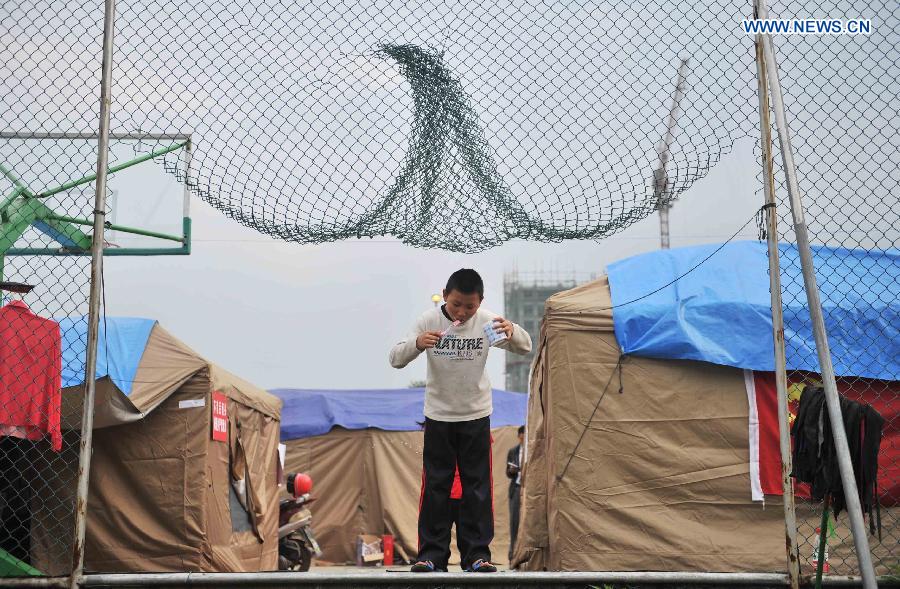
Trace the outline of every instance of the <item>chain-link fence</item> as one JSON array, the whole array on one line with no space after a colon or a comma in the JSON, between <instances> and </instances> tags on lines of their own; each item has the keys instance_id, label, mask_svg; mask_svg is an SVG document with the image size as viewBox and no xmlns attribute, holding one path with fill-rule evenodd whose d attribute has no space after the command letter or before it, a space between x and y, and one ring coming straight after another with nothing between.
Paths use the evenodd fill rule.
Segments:
<instances>
[{"instance_id":1,"label":"chain-link fence","mask_svg":"<svg viewBox=\"0 0 900 589\"><path fill-rule=\"evenodd\" d=\"M856 370L838 370L837 387L843 396L873 406L885 420L879 460L878 492L880 509L872 514L882 528L868 537L877 574L900 573L900 435L900 376L886 367L898 351L895 344L877 343L867 348L872 322L888 327L896 316L898 302L891 293L900 277L900 138L900 44L900 5L892 2L818 2L814 11L805 3L779 2L769 9L779 18L829 17L841 19L872 18L876 30L864 39L856 37L778 36L774 39L811 245L852 249L852 256L829 256L827 265L816 255L818 281L822 292L840 293L822 298L826 326L834 325L847 308L865 308L854 321L859 341L856 346L832 340L832 347L850 351L840 358L835 351L835 365L856 365ZM826 530L828 574L860 574L846 511ZM802 572L814 573L815 554L824 503L797 497L798 540ZM792 257L781 270L786 322L799 322L812 330L797 257ZM780 242L796 243L780 153L775 155ZM819 374L789 369L788 380L794 397L802 384L822 384ZM818 363L814 347L802 351L794 347L788 358L788 368ZM808 497L808 487L798 492Z\"/></svg>"},{"instance_id":2,"label":"chain-link fence","mask_svg":"<svg viewBox=\"0 0 900 589\"><path fill-rule=\"evenodd\" d=\"M2 190L3 205L0 209L0 263L3 301L0 312L0 488L0 576L54 572L65 575L70 567L75 507L74 493L55 487L54 480L77 480L81 414L78 402L64 407L63 396L70 403L81 391L64 388L83 380L86 345L87 307L90 278L90 257L14 255L17 251L55 247L90 248L90 229L55 219L53 215L90 219L93 208L93 187L71 190L46 199L29 198L46 189L72 181L71 168L91 171L96 165L96 142L24 141L4 140L0 142L0 155L7 181Z\"/></svg>"},{"instance_id":3,"label":"chain-link fence","mask_svg":"<svg viewBox=\"0 0 900 589\"><path fill-rule=\"evenodd\" d=\"M94 176L98 152L97 139L62 133L53 135L6 131L0 144L0 161L9 189L4 192L0 213L0 262L3 300L0 309L0 465L2 488L0 499L0 575L69 575L73 556L76 501L88 336L88 301L90 286L90 252L94 202ZM127 232L106 231L107 255L158 252L153 239L140 229L121 227ZM110 153L126 157L134 154L136 140L118 138L110 143ZM113 359L104 354L97 368L98 378L109 375ZM108 218L116 219L114 191L108 188ZM185 144L184 140L166 148L174 150ZM100 338L105 338L105 325L100 324ZM145 234L137 237L129 232L138 231ZM121 228L108 222L108 229ZM119 164L134 165L134 159Z\"/></svg>"},{"instance_id":4,"label":"chain-link fence","mask_svg":"<svg viewBox=\"0 0 900 589\"><path fill-rule=\"evenodd\" d=\"M752 16L751 2L730 0L678 3L650 0L628 3L525 0L482 4L458 1L322 0L317 3L129 0L117 2L113 81L112 131L145 140L112 144L113 155L148 156L186 181L192 192L241 223L278 238L303 243L390 235L416 246L475 252L512 240L600 239L644 218L683 193L742 138L759 136L753 40L741 30L741 20ZM67 135L97 132L103 2L5 1L0 4L0 160L5 170L2 191L4 278L37 286L24 300L40 320L76 320L86 313L88 278L86 257L41 255L83 248L87 227L72 221L92 214L91 183L46 197L41 194L93 171L97 144ZM871 18L871 35L778 37L776 45L813 243L883 252L897 247L900 185L900 54L900 4L873 0L805 1L770 5L772 17ZM2 549L18 558L34 553L34 526L44 526L47 542L66 546L64 523L75 507L62 506L48 519L25 507L51 496L36 468L58 469L61 455L46 442L3 436L3 468L18 474L4 487ZM879 572L896 570L898 465L895 441L883 446L882 539L873 543ZM863 379L851 374L841 379L846 391L874 403L897 431L896 380ZM659 152L681 60L688 59L681 107L666 158ZM897 275L873 266L860 283L860 299L879 299L879 284ZM159 136L189 134L194 147L189 169L173 141ZM5 369L17 386L31 385L25 363L14 358ZM830 561L834 573L853 573L856 566L835 544ZM801 518L801 557L810 554L814 527ZM780 205L782 240L792 241L785 205ZM840 280L840 269L826 269L819 280ZM785 300L805 301L803 291L787 290ZM31 356L52 361L50 352Z\"/></svg>"},{"instance_id":5,"label":"chain-link fence","mask_svg":"<svg viewBox=\"0 0 900 589\"><path fill-rule=\"evenodd\" d=\"M4 562L0 575L32 575L53 568L62 575L69 571L74 528L75 498L52 485L57 476L69 481L77 479L80 416L63 415L62 374L78 370L77 357L84 359L87 340L80 337L85 331L89 284L89 257L45 257L13 255L15 249L55 247L90 248L90 229L49 218L52 214L90 219L93 208L92 186L85 186L45 199L30 198L49 188L58 187L76 178L74 170L86 175L96 167L96 142L77 141L10 139L7 134L40 130L45 116L57 110L52 106L65 101L66 85L55 77L46 91L38 92L34 80L47 80L44 60L22 44L25 24L14 12L14 3L4 2L0 11L2 21L3 93L0 156L4 178L0 192L0 268L3 280L31 285L35 288L25 295L4 291L0 319L0 371L2 375L0 421L0 480L3 486L0 501L0 558ZM91 50L83 52L81 76L85 83L93 82L94 93L99 86L99 52L102 29L102 13L85 20L56 15L58 25L69 28L77 21L95 41ZM96 129L99 118L96 101L77 118L46 126L47 130L62 132L86 128ZM64 340L69 342L73 356L62 355Z\"/></svg>"},{"instance_id":6,"label":"chain-link fence","mask_svg":"<svg viewBox=\"0 0 900 589\"><path fill-rule=\"evenodd\" d=\"M752 132L754 119L740 105L752 101L754 89L750 40L735 29L747 6L716 1L705 7L648 1L634 5L591 3L580 5L535 1L474 6L464 2L431 1L413 5L376 0L298 5L270 0L242 3L201 0L190 2L118 2L112 130L130 133L193 131L198 138L192 175L199 195L234 219L273 236L302 243L391 234L418 246L474 252L517 238L548 240L603 237L651 214L660 202L676 198L729 149L734 139ZM7 99L17 104L3 116L8 125L29 129L76 125L80 131L93 131L98 69L97 2L76 6L59 1L14 5L7 20ZM688 91L673 143L665 188L654 191L653 174L680 58L689 56Z\"/></svg>"}]
</instances>

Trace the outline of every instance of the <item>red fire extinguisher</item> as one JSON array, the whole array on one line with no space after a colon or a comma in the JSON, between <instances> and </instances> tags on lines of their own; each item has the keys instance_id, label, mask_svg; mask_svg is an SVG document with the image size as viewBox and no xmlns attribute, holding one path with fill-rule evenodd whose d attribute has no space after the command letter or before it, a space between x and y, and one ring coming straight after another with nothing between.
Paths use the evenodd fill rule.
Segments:
<instances>
[{"instance_id":1,"label":"red fire extinguisher","mask_svg":"<svg viewBox=\"0 0 900 589\"><path fill-rule=\"evenodd\" d=\"M393 566L394 546L394 540L393 536L389 534L385 534L382 538L382 542L383 562L384 566Z\"/></svg>"}]
</instances>

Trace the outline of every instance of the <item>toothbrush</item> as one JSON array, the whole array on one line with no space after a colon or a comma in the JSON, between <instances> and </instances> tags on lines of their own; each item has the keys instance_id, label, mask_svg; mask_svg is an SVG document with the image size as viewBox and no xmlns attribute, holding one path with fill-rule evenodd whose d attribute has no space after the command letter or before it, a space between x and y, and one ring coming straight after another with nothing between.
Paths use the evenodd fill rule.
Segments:
<instances>
[{"instance_id":1,"label":"toothbrush","mask_svg":"<svg viewBox=\"0 0 900 589\"><path fill-rule=\"evenodd\" d=\"M461 320L455 320L450 326L441 332L440 336L443 337L447 335L453 328L457 327L461 324Z\"/></svg>"}]
</instances>

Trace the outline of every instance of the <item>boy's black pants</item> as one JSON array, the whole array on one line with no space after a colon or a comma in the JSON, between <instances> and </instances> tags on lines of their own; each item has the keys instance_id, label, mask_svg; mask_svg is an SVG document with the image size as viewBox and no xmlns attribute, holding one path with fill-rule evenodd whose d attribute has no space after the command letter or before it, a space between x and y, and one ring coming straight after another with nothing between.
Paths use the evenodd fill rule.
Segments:
<instances>
[{"instance_id":1,"label":"boy's black pants","mask_svg":"<svg viewBox=\"0 0 900 589\"><path fill-rule=\"evenodd\" d=\"M450 498L450 516L452 524L455 525L457 532L456 536L457 542L457 547L460 555L465 555L469 550L466 538L459 533L460 525L460 518L459 520L461 499L456 499ZM448 544L441 562L445 563L449 561L450 555L450 548Z\"/></svg>"},{"instance_id":2,"label":"boy's black pants","mask_svg":"<svg viewBox=\"0 0 900 589\"><path fill-rule=\"evenodd\" d=\"M463 490L456 535L461 536L468 553L461 555L463 569L479 559L490 560L491 556L489 546L494 536L490 417L475 420L459 422L442 422L426 418L423 459L423 479L418 526L419 540L418 561L431 560L437 568L446 569L451 533L450 495L455 469L458 463Z\"/></svg>"}]
</instances>

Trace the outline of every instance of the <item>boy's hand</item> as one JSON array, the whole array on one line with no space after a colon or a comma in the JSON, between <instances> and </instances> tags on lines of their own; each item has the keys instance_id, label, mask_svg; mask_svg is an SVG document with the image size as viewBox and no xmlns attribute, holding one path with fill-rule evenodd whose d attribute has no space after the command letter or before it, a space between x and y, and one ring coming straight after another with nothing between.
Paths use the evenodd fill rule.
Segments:
<instances>
[{"instance_id":1,"label":"boy's hand","mask_svg":"<svg viewBox=\"0 0 900 589\"><path fill-rule=\"evenodd\" d=\"M416 340L416 346L418 350L423 351L430 348L433 348L442 336L440 331L426 331L418 336Z\"/></svg>"},{"instance_id":2,"label":"boy's hand","mask_svg":"<svg viewBox=\"0 0 900 589\"><path fill-rule=\"evenodd\" d=\"M503 332L506 334L507 338L511 338L513 333L513 324L509 321L502 317L497 317L493 319L494 323L494 330L498 333Z\"/></svg>"}]
</instances>

